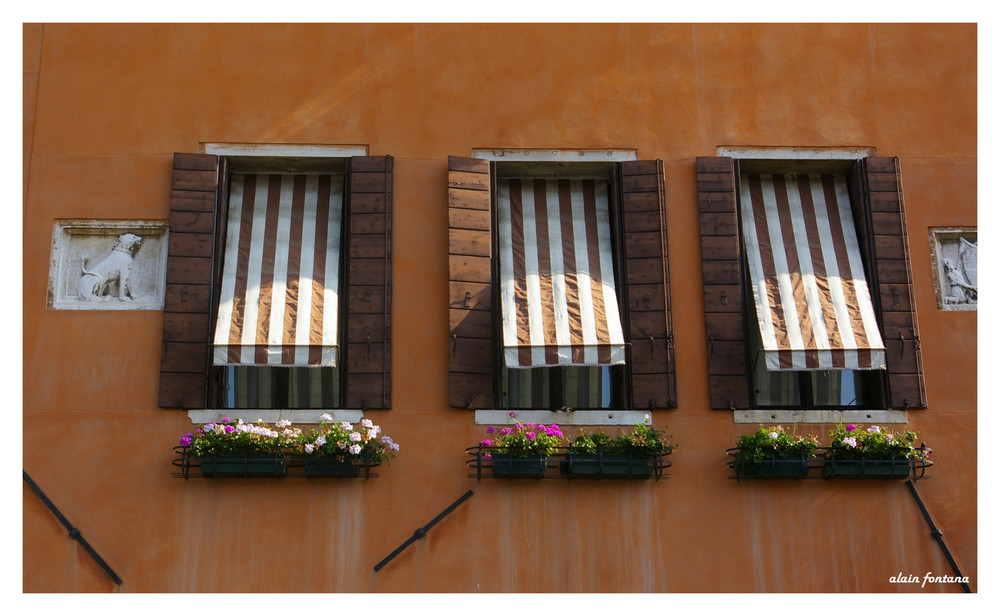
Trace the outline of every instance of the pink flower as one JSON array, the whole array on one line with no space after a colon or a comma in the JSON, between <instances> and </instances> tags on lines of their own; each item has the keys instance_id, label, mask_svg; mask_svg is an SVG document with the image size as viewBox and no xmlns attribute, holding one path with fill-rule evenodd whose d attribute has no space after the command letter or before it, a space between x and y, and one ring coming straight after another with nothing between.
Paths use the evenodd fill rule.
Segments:
<instances>
[{"instance_id":1,"label":"pink flower","mask_svg":"<svg viewBox=\"0 0 1000 616\"><path fill-rule=\"evenodd\" d=\"M487 447L493 446L492 445L492 443L490 439L485 439L480 442L480 446Z\"/></svg>"},{"instance_id":2,"label":"pink flower","mask_svg":"<svg viewBox=\"0 0 1000 616\"><path fill-rule=\"evenodd\" d=\"M536 438L536 434L533 432L527 432L525 435L526 438L530 440L534 440Z\"/></svg>"},{"instance_id":3,"label":"pink flower","mask_svg":"<svg viewBox=\"0 0 1000 616\"><path fill-rule=\"evenodd\" d=\"M848 433L849 432L853 432L856 428L857 427L853 424L849 424L846 429Z\"/></svg>"},{"instance_id":4,"label":"pink flower","mask_svg":"<svg viewBox=\"0 0 1000 616\"><path fill-rule=\"evenodd\" d=\"M490 426L486 429L487 434L488 433L494 433L495 431L494 427Z\"/></svg>"}]
</instances>

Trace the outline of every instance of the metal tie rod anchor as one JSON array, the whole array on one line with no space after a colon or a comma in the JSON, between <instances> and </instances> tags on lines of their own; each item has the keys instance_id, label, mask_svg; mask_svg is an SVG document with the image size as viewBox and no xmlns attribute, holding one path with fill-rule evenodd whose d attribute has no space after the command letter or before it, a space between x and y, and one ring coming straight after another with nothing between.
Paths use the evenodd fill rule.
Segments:
<instances>
[{"instance_id":1,"label":"metal tie rod anchor","mask_svg":"<svg viewBox=\"0 0 1000 616\"><path fill-rule=\"evenodd\" d=\"M374 571L377 572L400 553L413 542L425 536L426 532L467 499L473 495L472 490L469 490L426 525L416 530L413 535L397 548L389 555L374 567Z\"/></svg>"}]
</instances>

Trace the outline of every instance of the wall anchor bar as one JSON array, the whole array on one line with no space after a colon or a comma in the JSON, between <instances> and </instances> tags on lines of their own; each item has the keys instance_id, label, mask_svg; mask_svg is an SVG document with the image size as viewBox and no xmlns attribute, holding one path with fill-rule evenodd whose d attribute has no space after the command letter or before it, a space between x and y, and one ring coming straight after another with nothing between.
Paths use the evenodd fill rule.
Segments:
<instances>
[{"instance_id":1,"label":"wall anchor bar","mask_svg":"<svg viewBox=\"0 0 1000 616\"><path fill-rule=\"evenodd\" d=\"M73 526L35 483L23 468L23 479L32 489L65 527L69 532L69 536L79 542L95 560L110 576L119 587L123 583L121 579L97 553L83 537L81 531Z\"/></svg>"},{"instance_id":2,"label":"wall anchor bar","mask_svg":"<svg viewBox=\"0 0 1000 616\"><path fill-rule=\"evenodd\" d=\"M918 494L911 480L907 480L907 484L912 495L919 507L927 523L931 530L931 535L941 547L956 576L961 579L965 579L944 542L942 533L934 524L928 512ZM966 582L961 582L965 592L970 593L972 592L969 586Z\"/></svg>"},{"instance_id":3,"label":"wall anchor bar","mask_svg":"<svg viewBox=\"0 0 1000 616\"><path fill-rule=\"evenodd\" d=\"M377 572L400 553L413 542L425 536L427 531L431 528L463 502L474 494L469 490L443 511L430 522L426 525L416 530L413 535L397 548L393 552L374 567L374 571Z\"/></svg>"}]
</instances>

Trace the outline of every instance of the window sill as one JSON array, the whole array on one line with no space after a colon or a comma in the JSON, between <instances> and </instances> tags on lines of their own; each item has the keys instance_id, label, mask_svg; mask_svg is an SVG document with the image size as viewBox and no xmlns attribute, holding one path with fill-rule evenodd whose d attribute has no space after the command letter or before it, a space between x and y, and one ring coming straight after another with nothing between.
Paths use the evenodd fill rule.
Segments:
<instances>
[{"instance_id":1,"label":"window sill","mask_svg":"<svg viewBox=\"0 0 1000 616\"><path fill-rule=\"evenodd\" d=\"M734 423L742 424L787 423L823 424L833 424L847 422L892 424L893 423L903 424L907 423L907 414L905 410L737 410L733 411Z\"/></svg>"},{"instance_id":2,"label":"window sill","mask_svg":"<svg viewBox=\"0 0 1000 616\"><path fill-rule=\"evenodd\" d=\"M188 410L188 416L194 424L201 424L220 421L227 416L233 419L241 418L248 422L260 420L270 423L274 423L280 420L288 420L295 424L319 424L321 414L327 413L332 416L334 422L346 421L350 423L356 423L360 421L363 414L363 410L338 409L204 409Z\"/></svg>"},{"instance_id":3,"label":"window sill","mask_svg":"<svg viewBox=\"0 0 1000 616\"><path fill-rule=\"evenodd\" d=\"M642 423L649 424L650 413L646 411L632 410L587 410L565 411L533 410L513 410L520 421L548 424L554 423L561 426L568 425L599 426L632 426ZM497 409L475 410L475 421L477 425L504 425L510 423L509 410Z\"/></svg>"}]
</instances>

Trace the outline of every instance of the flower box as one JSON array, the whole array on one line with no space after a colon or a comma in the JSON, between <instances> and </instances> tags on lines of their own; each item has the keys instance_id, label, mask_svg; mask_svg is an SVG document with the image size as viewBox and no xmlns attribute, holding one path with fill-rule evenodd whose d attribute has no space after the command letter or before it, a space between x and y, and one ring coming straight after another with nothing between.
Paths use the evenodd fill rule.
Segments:
<instances>
[{"instance_id":1,"label":"flower box","mask_svg":"<svg viewBox=\"0 0 1000 616\"><path fill-rule=\"evenodd\" d=\"M570 452L566 465L566 472L570 477L591 478L624 478L647 479L653 476L654 469L654 460L646 458L637 458L627 453L613 453L579 454Z\"/></svg>"},{"instance_id":2,"label":"flower box","mask_svg":"<svg viewBox=\"0 0 1000 616\"><path fill-rule=\"evenodd\" d=\"M357 464L353 464L349 461L340 461L333 457L307 457L305 465L305 470L307 477L356 477L360 476L361 466Z\"/></svg>"},{"instance_id":3,"label":"flower box","mask_svg":"<svg viewBox=\"0 0 1000 616\"><path fill-rule=\"evenodd\" d=\"M774 456L755 463L746 460L738 456L735 465L738 475L745 477L751 477L761 479L798 479L805 478L808 474L808 463L803 455L797 456Z\"/></svg>"},{"instance_id":4,"label":"flower box","mask_svg":"<svg viewBox=\"0 0 1000 616\"><path fill-rule=\"evenodd\" d=\"M828 458L825 465L824 476L829 478L878 479L905 479L909 477L911 472L911 461L905 458L895 459L844 459Z\"/></svg>"},{"instance_id":5,"label":"flower box","mask_svg":"<svg viewBox=\"0 0 1000 616\"><path fill-rule=\"evenodd\" d=\"M511 454L495 453L492 456L492 473L494 477L517 478L540 478L545 475L547 468L547 455L532 455L528 457L518 457Z\"/></svg>"},{"instance_id":6,"label":"flower box","mask_svg":"<svg viewBox=\"0 0 1000 616\"><path fill-rule=\"evenodd\" d=\"M216 478L239 477L283 477L287 471L284 458L274 454L265 455L231 456L213 456L199 459L202 476Z\"/></svg>"}]
</instances>

